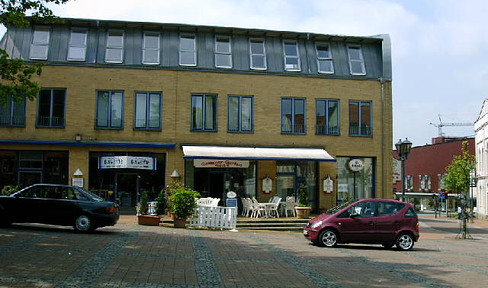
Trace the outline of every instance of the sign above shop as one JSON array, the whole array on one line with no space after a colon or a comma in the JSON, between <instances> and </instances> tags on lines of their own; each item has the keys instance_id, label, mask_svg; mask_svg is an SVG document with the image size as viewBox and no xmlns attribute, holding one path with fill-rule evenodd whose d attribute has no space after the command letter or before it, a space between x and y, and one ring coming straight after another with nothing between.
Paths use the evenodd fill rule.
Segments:
<instances>
[{"instance_id":1,"label":"sign above shop","mask_svg":"<svg viewBox=\"0 0 488 288\"><path fill-rule=\"evenodd\" d=\"M349 165L349 169L354 172L358 172L364 169L364 162L362 160L358 159L351 159L348 164Z\"/></svg>"},{"instance_id":2,"label":"sign above shop","mask_svg":"<svg viewBox=\"0 0 488 288\"><path fill-rule=\"evenodd\" d=\"M249 161L245 160L227 160L207 159L194 159L194 167L199 168L248 168L249 166Z\"/></svg>"},{"instance_id":3,"label":"sign above shop","mask_svg":"<svg viewBox=\"0 0 488 288\"><path fill-rule=\"evenodd\" d=\"M135 169L152 170L156 170L156 157L122 156L101 156L99 159L99 169Z\"/></svg>"}]
</instances>

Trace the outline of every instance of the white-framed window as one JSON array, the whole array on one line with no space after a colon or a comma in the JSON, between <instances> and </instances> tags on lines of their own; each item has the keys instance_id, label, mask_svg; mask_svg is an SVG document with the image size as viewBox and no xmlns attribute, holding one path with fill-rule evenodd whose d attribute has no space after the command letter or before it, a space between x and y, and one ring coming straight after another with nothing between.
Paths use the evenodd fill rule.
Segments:
<instances>
[{"instance_id":1,"label":"white-framed window","mask_svg":"<svg viewBox=\"0 0 488 288\"><path fill-rule=\"evenodd\" d=\"M106 49L105 62L114 63L123 63L124 31L120 30L109 30L107 36L107 42Z\"/></svg>"},{"instance_id":2,"label":"white-framed window","mask_svg":"<svg viewBox=\"0 0 488 288\"><path fill-rule=\"evenodd\" d=\"M34 29L32 41L30 49L30 59L41 60L47 60L48 54L49 45L50 37L50 31L48 27L35 27Z\"/></svg>"},{"instance_id":3,"label":"white-framed window","mask_svg":"<svg viewBox=\"0 0 488 288\"><path fill-rule=\"evenodd\" d=\"M318 66L318 72L321 73L333 74L334 73L334 69L332 56L329 43L316 43L316 50Z\"/></svg>"},{"instance_id":4,"label":"white-framed window","mask_svg":"<svg viewBox=\"0 0 488 288\"><path fill-rule=\"evenodd\" d=\"M264 39L256 38L251 38L250 41L250 67L251 69L262 70L266 70L267 68L266 54L265 45L265 41Z\"/></svg>"},{"instance_id":5,"label":"white-framed window","mask_svg":"<svg viewBox=\"0 0 488 288\"><path fill-rule=\"evenodd\" d=\"M293 40L284 40L283 42L284 58L285 70L290 71L300 71L300 59L299 54L298 45L297 41Z\"/></svg>"},{"instance_id":6,"label":"white-framed window","mask_svg":"<svg viewBox=\"0 0 488 288\"><path fill-rule=\"evenodd\" d=\"M86 57L87 34L87 30L79 28L73 28L71 31L67 59L69 61L85 61Z\"/></svg>"},{"instance_id":7,"label":"white-framed window","mask_svg":"<svg viewBox=\"0 0 488 288\"><path fill-rule=\"evenodd\" d=\"M366 75L366 73L363 55L362 50L360 45L347 45L349 61L350 71L351 75Z\"/></svg>"},{"instance_id":8,"label":"white-framed window","mask_svg":"<svg viewBox=\"0 0 488 288\"><path fill-rule=\"evenodd\" d=\"M196 37L194 34L182 33L180 36L179 64L183 66L196 66L197 61L196 46Z\"/></svg>"},{"instance_id":9,"label":"white-framed window","mask_svg":"<svg viewBox=\"0 0 488 288\"><path fill-rule=\"evenodd\" d=\"M159 64L160 62L160 36L159 32L152 32L146 31L145 33L144 31L143 44L143 61L142 59L143 64Z\"/></svg>"},{"instance_id":10,"label":"white-framed window","mask_svg":"<svg viewBox=\"0 0 488 288\"><path fill-rule=\"evenodd\" d=\"M222 68L232 68L232 57L231 42L231 38L228 36L216 36L215 39L215 67Z\"/></svg>"}]
</instances>

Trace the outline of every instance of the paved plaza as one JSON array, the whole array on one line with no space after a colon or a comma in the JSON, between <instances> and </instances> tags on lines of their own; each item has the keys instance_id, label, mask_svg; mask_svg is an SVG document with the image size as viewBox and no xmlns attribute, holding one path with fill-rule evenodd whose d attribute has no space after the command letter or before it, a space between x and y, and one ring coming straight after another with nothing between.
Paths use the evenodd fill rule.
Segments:
<instances>
[{"instance_id":1,"label":"paved plaza","mask_svg":"<svg viewBox=\"0 0 488 288\"><path fill-rule=\"evenodd\" d=\"M245 231L231 232L140 226L135 223L135 216L122 216L120 223L113 227L102 228L91 234L77 234L71 228L42 225L16 225L0 229L0 287L308 287L486 287L488 280L488 221L478 220L470 226L471 240L455 239L460 226L456 220L421 215L421 238L412 251L404 252L385 249L379 245L342 245L337 248L323 248L310 245L299 232Z\"/></svg>"}]
</instances>

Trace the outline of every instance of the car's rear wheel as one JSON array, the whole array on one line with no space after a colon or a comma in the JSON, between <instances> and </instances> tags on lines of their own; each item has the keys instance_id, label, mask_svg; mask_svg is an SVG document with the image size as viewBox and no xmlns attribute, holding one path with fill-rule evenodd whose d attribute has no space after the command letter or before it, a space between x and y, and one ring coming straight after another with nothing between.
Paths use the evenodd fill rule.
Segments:
<instances>
[{"instance_id":1,"label":"car's rear wheel","mask_svg":"<svg viewBox=\"0 0 488 288\"><path fill-rule=\"evenodd\" d=\"M414 245L414 240L411 234L407 233L403 233L399 235L396 242L396 245L399 250L407 251L412 249Z\"/></svg>"},{"instance_id":2,"label":"car's rear wheel","mask_svg":"<svg viewBox=\"0 0 488 288\"><path fill-rule=\"evenodd\" d=\"M324 229L326 230L322 231L319 237L319 244L323 246L329 247L333 247L337 245L338 241L338 235L336 231L329 229Z\"/></svg>"},{"instance_id":3,"label":"car's rear wheel","mask_svg":"<svg viewBox=\"0 0 488 288\"><path fill-rule=\"evenodd\" d=\"M85 215L80 215L80 216L76 218L74 224L74 228L76 231L83 232L89 232L94 230L95 228L90 218L91 217L89 217Z\"/></svg>"}]
</instances>

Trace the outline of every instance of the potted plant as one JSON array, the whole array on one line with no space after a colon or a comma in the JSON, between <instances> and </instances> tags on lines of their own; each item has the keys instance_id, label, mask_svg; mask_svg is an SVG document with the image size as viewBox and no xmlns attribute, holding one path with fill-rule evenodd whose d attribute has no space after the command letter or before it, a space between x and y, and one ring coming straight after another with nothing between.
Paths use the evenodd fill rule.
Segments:
<instances>
[{"instance_id":1,"label":"potted plant","mask_svg":"<svg viewBox=\"0 0 488 288\"><path fill-rule=\"evenodd\" d=\"M299 218L309 218L311 209L308 194L308 190L306 185L305 184L301 184L298 190L298 206L294 209L296 209L298 219Z\"/></svg>"},{"instance_id":2,"label":"potted plant","mask_svg":"<svg viewBox=\"0 0 488 288\"><path fill-rule=\"evenodd\" d=\"M199 193L189 188L181 187L171 192L170 200L171 206L171 211L174 215L174 228L185 228L186 219L193 214L196 207L196 198L200 197Z\"/></svg>"},{"instance_id":3,"label":"potted plant","mask_svg":"<svg viewBox=\"0 0 488 288\"><path fill-rule=\"evenodd\" d=\"M141 199L139 203L138 213L137 214L138 220L138 224L140 225L159 226L160 222L160 216L156 215L149 215L149 196L147 192L144 192L141 197Z\"/></svg>"},{"instance_id":4,"label":"potted plant","mask_svg":"<svg viewBox=\"0 0 488 288\"><path fill-rule=\"evenodd\" d=\"M172 182L168 184L164 190L165 197L166 201L167 214L173 218L174 218L174 215L171 210L171 195L176 191L181 188L184 188L184 184L180 181L172 181Z\"/></svg>"}]
</instances>

